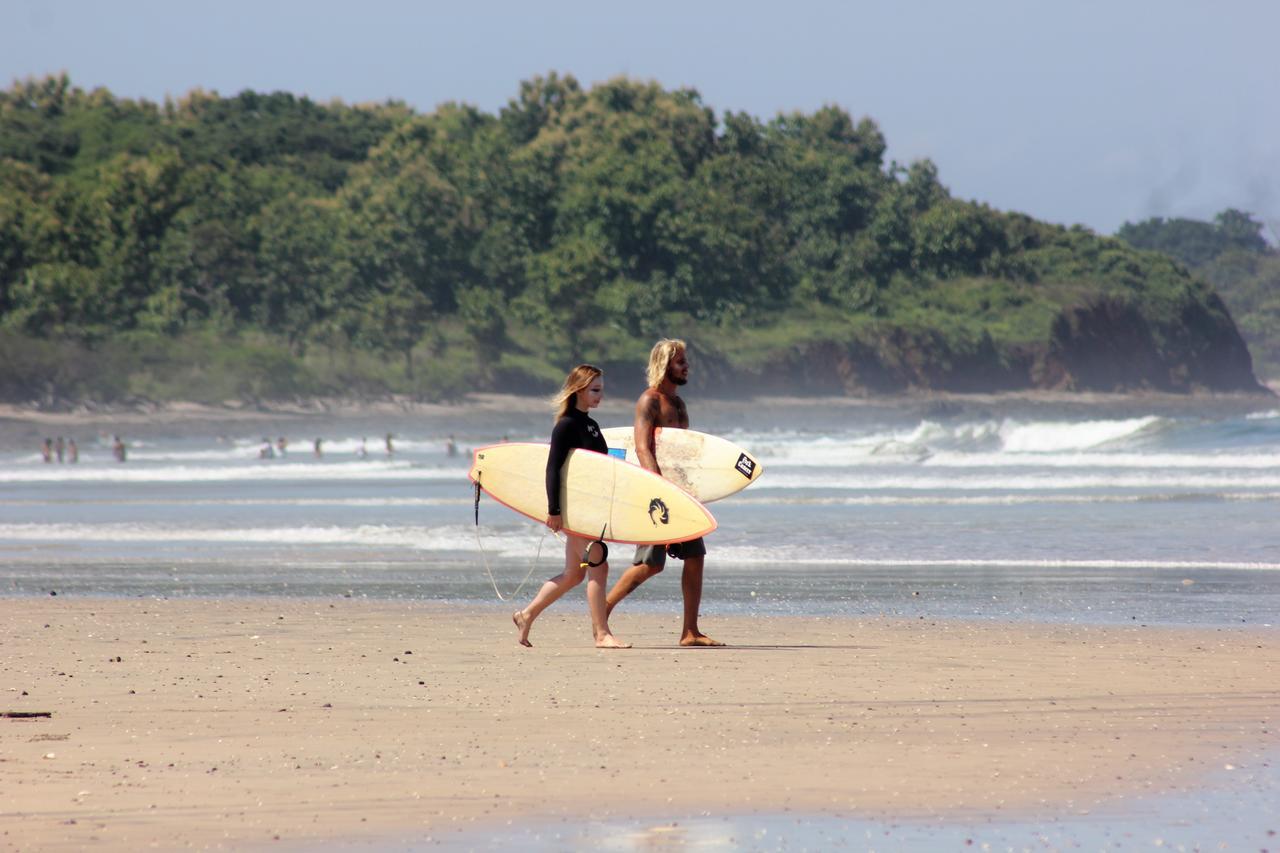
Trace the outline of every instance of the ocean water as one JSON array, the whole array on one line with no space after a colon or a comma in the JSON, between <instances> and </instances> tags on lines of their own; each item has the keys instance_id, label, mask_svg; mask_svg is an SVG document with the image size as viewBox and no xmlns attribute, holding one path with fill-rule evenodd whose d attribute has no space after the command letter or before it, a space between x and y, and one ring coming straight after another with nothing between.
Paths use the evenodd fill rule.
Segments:
<instances>
[{"instance_id":1,"label":"ocean water","mask_svg":"<svg viewBox=\"0 0 1280 853\"><path fill-rule=\"evenodd\" d=\"M1112 623L1272 625L1280 612L1280 403L1265 399L1055 401L1001 400L860 403L845 401L710 402L689 398L695 427L722 435L753 451L766 467L757 484L711 507L721 527L710 537L703 616L723 613L890 615ZM135 596L301 595L425 599L485 604L518 591L523 598L558 569L562 547L538 525L482 496L477 527L468 470L471 448L503 440L546 440L551 422L547 412L487 406L433 415L144 425L127 428L128 461L112 459L109 427L44 429L78 439L78 463L44 463L31 430L0 423L0 591L8 595L80 594ZM678 563L631 598L628 608L669 611L679 603ZM629 423L630 405L611 401L594 414L604 427ZM259 450L265 435L289 438L288 454L261 460ZM629 547L614 546L613 574L629 561ZM311 451L316 436L325 438L323 458ZM384 451L384 433L394 433L394 454ZM447 454L450 435L460 452Z\"/></svg>"},{"instance_id":2,"label":"ocean water","mask_svg":"<svg viewBox=\"0 0 1280 853\"><path fill-rule=\"evenodd\" d=\"M690 399L695 428L726 436L757 454L766 470L745 492L710 506L721 526L709 539L702 625L714 633L717 614L851 615L1120 624L1274 626L1280 613L1280 402L1266 399L904 402L794 401L715 403ZM528 598L541 580L558 572L561 548L543 528L483 496L478 523L467 471L472 448L504 440L546 440L551 422L546 412L473 406L437 415L325 418L43 429L0 420L0 595L303 596L430 600L499 607L499 592ZM883 820L790 814L676 814L657 821L522 823L469 829L446 837L393 839L361 849L468 849L597 850L1276 849L1279 786L1274 761L1173 797L1110 804L1094 813L1025 818ZM678 563L627 599L626 609L679 613ZM81 445L77 464L42 462L37 439L60 431ZM610 402L595 414L604 427L627 424L630 405ZM265 435L289 437L288 455L259 459ZM122 428L129 461L113 461L109 438ZM570 594L556 608L585 610L581 595ZM628 547L614 546L614 575L628 560ZM394 453L386 454L380 435L394 433ZM310 450L316 436L325 438L323 458Z\"/></svg>"}]
</instances>

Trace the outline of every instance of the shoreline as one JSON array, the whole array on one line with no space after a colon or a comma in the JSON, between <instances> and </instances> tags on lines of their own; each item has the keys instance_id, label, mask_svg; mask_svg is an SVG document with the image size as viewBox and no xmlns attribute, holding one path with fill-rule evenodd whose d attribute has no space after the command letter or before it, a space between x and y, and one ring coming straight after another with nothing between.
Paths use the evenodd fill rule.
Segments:
<instances>
[{"instance_id":1,"label":"shoreline","mask_svg":"<svg viewBox=\"0 0 1280 853\"><path fill-rule=\"evenodd\" d=\"M492 609L406 602L312 599L116 599L0 597L0 711L50 711L52 718L0 719L0 782L8 794L0 842L11 848L231 846L440 837L512 821L651 818L711 812L839 814L865 818L1046 816L1107 808L1127 797L1185 791L1228 765L1248 768L1280 750L1274 717L1280 698L1280 631L1257 628L1108 627L865 617L714 617L703 628L731 644L725 649L681 649L673 643L679 614L615 613L613 628L637 648L606 653L590 647L585 614L552 608L533 629L534 649L518 648L511 625Z\"/></svg>"}]
</instances>

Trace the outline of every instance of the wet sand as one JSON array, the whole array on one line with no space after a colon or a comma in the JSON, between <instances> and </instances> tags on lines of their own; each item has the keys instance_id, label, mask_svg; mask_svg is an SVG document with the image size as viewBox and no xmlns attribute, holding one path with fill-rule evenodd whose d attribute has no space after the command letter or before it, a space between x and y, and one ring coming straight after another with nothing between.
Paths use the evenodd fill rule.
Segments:
<instances>
[{"instance_id":1,"label":"wet sand","mask_svg":"<svg viewBox=\"0 0 1280 853\"><path fill-rule=\"evenodd\" d=\"M890 619L704 617L704 629L732 645L723 649L676 648L677 617L615 613L613 629L637 648L605 652L592 649L582 602L561 603L534 626L533 649L519 648L506 611L341 599L80 599L63 597L0 599L0 712L51 712L51 717L0 720L0 849L239 847L332 840L434 838L530 819L624 819L708 813L801 813L868 818L957 816L1039 817L1108 810L1132 795L1184 791L1227 767L1248 767L1275 757L1280 696L1280 632L1273 630L1085 627Z\"/></svg>"}]
</instances>

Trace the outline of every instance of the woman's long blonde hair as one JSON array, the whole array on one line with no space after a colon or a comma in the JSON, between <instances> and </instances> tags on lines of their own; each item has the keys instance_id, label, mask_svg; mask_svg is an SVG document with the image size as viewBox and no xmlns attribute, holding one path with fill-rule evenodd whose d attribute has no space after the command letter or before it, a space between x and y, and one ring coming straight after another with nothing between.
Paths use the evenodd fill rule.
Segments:
<instances>
[{"instance_id":1,"label":"woman's long blonde hair","mask_svg":"<svg viewBox=\"0 0 1280 853\"><path fill-rule=\"evenodd\" d=\"M586 364L581 364L571 370L565 379L562 388L552 399L552 404L556 411L555 419L558 420L566 415L574 405L576 394L587 387L597 378L603 376L603 371L594 365Z\"/></svg>"},{"instance_id":2,"label":"woman's long blonde hair","mask_svg":"<svg viewBox=\"0 0 1280 853\"><path fill-rule=\"evenodd\" d=\"M677 353L686 350L686 345L684 341L679 339L662 339L655 344L651 351L647 371L648 388L657 388L665 378L671 361Z\"/></svg>"}]
</instances>

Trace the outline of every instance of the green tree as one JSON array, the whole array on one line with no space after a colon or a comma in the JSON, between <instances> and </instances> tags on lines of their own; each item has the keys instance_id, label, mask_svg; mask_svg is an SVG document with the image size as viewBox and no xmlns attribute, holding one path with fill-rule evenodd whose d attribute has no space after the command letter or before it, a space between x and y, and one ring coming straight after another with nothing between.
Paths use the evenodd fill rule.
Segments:
<instances>
[{"instance_id":1,"label":"green tree","mask_svg":"<svg viewBox=\"0 0 1280 853\"><path fill-rule=\"evenodd\" d=\"M405 377L411 381L414 377L413 350L421 341L433 317L431 301L403 278L396 278L366 300L363 306L362 323L359 340L367 347L374 350L396 352L404 358Z\"/></svg>"},{"instance_id":2,"label":"green tree","mask_svg":"<svg viewBox=\"0 0 1280 853\"><path fill-rule=\"evenodd\" d=\"M303 354L312 330L327 320L344 299L351 274L348 260L340 254L339 237L343 229L342 212L334 200L302 199L291 195L265 206L258 219L257 228L260 240L257 258L261 266L261 289L258 305L260 325L284 335L294 354Z\"/></svg>"}]
</instances>

